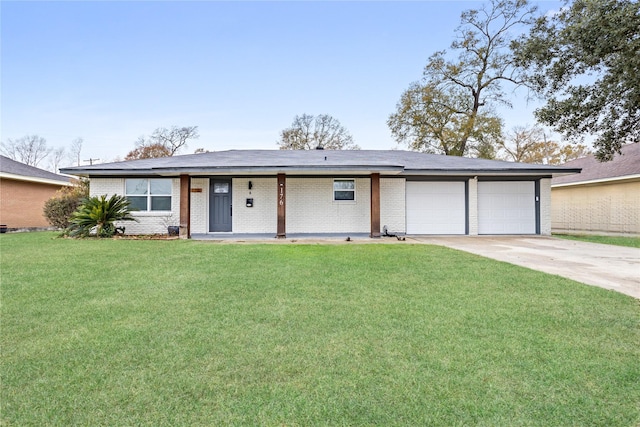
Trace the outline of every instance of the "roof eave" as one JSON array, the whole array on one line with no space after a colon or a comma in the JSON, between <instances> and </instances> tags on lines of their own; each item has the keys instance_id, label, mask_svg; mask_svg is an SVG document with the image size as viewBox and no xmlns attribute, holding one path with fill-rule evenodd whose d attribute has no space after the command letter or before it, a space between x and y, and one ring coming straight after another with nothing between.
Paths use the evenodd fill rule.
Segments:
<instances>
[{"instance_id":1,"label":"roof eave","mask_svg":"<svg viewBox=\"0 0 640 427\"><path fill-rule=\"evenodd\" d=\"M4 172L0 172L0 178L10 179L15 180L29 182L51 185L64 186L73 186L74 184L69 181L56 180L44 178L27 176L15 174Z\"/></svg>"},{"instance_id":2,"label":"roof eave","mask_svg":"<svg viewBox=\"0 0 640 427\"><path fill-rule=\"evenodd\" d=\"M619 183L630 182L640 180L640 174L635 174L633 175L626 175L615 177L611 177L595 179L580 181L575 181L563 183L552 183L551 186L553 188L574 186L587 185L608 184L615 183Z\"/></svg>"},{"instance_id":3,"label":"roof eave","mask_svg":"<svg viewBox=\"0 0 640 427\"><path fill-rule=\"evenodd\" d=\"M529 168L525 169L407 169L401 175L412 176L420 175L424 176L428 175L439 176L449 175L458 176L552 176L554 177L580 173L581 169L544 169Z\"/></svg>"},{"instance_id":4,"label":"roof eave","mask_svg":"<svg viewBox=\"0 0 640 427\"><path fill-rule=\"evenodd\" d=\"M259 175L285 173L289 175L322 174L360 174L383 173L387 175L395 175L403 172L402 166L351 165L342 166L262 166L254 167L250 166L232 167L187 167L165 168L125 169L85 169L73 168L61 169L62 172L84 177L93 176L147 176L151 175L164 176L178 176L184 174L195 176L226 175Z\"/></svg>"}]
</instances>

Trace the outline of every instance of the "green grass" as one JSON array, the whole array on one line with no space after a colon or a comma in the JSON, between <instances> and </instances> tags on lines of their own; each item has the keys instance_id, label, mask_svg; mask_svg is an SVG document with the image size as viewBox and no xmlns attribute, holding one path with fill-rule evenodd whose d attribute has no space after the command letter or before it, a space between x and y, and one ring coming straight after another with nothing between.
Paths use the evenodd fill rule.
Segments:
<instances>
[{"instance_id":1,"label":"green grass","mask_svg":"<svg viewBox=\"0 0 640 427\"><path fill-rule=\"evenodd\" d=\"M1 304L0 423L13 426L88 425L206 426L213 425L334 425L637 426L640 422L640 310L639 301L617 293L441 247L422 245L383 244L303 245L293 244L237 245L190 241L73 240L56 238L50 233L0 235L2 300Z\"/></svg>"},{"instance_id":2,"label":"green grass","mask_svg":"<svg viewBox=\"0 0 640 427\"><path fill-rule=\"evenodd\" d=\"M620 246L632 247L636 248L640 248L640 237L611 236L587 235L575 235L559 234L555 234L552 236L566 239L582 241L586 242L606 244Z\"/></svg>"}]
</instances>

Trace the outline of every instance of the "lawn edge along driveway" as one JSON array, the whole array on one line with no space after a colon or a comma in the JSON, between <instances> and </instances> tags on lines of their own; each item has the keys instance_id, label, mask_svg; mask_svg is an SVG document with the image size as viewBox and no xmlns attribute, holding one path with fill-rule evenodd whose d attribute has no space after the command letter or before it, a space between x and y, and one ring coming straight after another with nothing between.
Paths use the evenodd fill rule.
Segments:
<instances>
[{"instance_id":1,"label":"lawn edge along driveway","mask_svg":"<svg viewBox=\"0 0 640 427\"><path fill-rule=\"evenodd\" d=\"M445 246L498 260L565 277L579 282L612 290L640 299L640 249L541 236L464 236L430 237L408 237L409 241Z\"/></svg>"}]
</instances>

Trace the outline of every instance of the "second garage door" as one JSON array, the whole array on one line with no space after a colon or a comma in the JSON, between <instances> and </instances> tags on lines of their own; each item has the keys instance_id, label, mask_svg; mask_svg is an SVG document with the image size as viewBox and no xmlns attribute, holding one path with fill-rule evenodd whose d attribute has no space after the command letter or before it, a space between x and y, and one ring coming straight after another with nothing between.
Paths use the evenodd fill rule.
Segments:
<instances>
[{"instance_id":1,"label":"second garage door","mask_svg":"<svg viewBox=\"0 0 640 427\"><path fill-rule=\"evenodd\" d=\"M536 234L536 226L535 181L480 181L478 185L478 234Z\"/></svg>"},{"instance_id":2,"label":"second garage door","mask_svg":"<svg viewBox=\"0 0 640 427\"><path fill-rule=\"evenodd\" d=\"M406 186L406 217L408 234L466 234L466 207L465 182L460 181L446 182L435 181L431 182L419 182L407 181Z\"/></svg>"}]
</instances>

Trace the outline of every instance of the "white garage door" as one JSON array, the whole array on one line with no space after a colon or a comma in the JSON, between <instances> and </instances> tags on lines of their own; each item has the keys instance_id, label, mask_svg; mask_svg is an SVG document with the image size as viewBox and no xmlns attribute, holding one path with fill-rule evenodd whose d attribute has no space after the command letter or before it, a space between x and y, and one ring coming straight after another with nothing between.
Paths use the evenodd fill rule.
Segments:
<instances>
[{"instance_id":1,"label":"white garage door","mask_svg":"<svg viewBox=\"0 0 640 427\"><path fill-rule=\"evenodd\" d=\"M466 227L465 190L465 183L461 181L453 182L414 182L408 181L406 185L406 210L407 234L465 234Z\"/></svg>"},{"instance_id":2,"label":"white garage door","mask_svg":"<svg viewBox=\"0 0 640 427\"><path fill-rule=\"evenodd\" d=\"M535 183L531 181L516 181L484 182L480 181L478 185L478 234L535 234L536 227Z\"/></svg>"}]
</instances>

